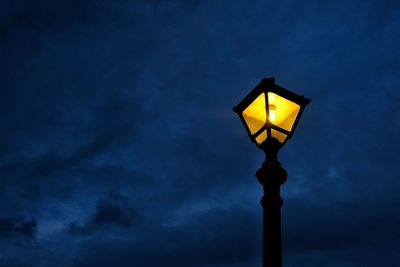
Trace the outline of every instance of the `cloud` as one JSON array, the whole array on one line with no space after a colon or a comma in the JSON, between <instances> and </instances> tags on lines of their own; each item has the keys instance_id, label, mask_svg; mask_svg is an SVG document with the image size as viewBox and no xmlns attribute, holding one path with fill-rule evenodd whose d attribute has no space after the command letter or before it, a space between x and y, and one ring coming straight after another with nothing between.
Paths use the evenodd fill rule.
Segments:
<instances>
[{"instance_id":1,"label":"cloud","mask_svg":"<svg viewBox=\"0 0 400 267\"><path fill-rule=\"evenodd\" d=\"M24 243L34 241L36 237L37 229L37 223L34 218L28 219L17 218L17 219L4 218L0 218L0 241L5 242Z\"/></svg>"},{"instance_id":2,"label":"cloud","mask_svg":"<svg viewBox=\"0 0 400 267\"><path fill-rule=\"evenodd\" d=\"M128 238L124 235L118 238L110 237L106 230L102 234L89 240L85 240L80 243L79 251L76 256L76 266L104 266L117 265L122 267L129 266L134 262L136 266L157 266L162 262L164 266L238 266L259 256L261 241L256 229L259 223L255 221L252 212L240 206L232 206L228 208L215 208L188 214L184 220L164 226L162 222L150 221L146 224L142 224L126 232L136 238Z\"/></svg>"},{"instance_id":3,"label":"cloud","mask_svg":"<svg viewBox=\"0 0 400 267\"><path fill-rule=\"evenodd\" d=\"M35 242L39 243L35 251L18 249L12 241L1 241L0 266L71 266L76 258L76 266L160 266L160 262L173 266L253 266L260 263L261 209L259 205L261 191L254 174L263 161L263 154L250 143L240 122L230 109L265 76L276 76L278 84L311 98L313 102L307 107L294 137L280 153L282 163L290 177L282 189L285 201L283 208L286 257L288 266L354 266L363 262L363 266L392 266L376 260L380 257L396 263L400 257L390 249L399 232L395 213L399 186L397 164L400 106L398 67L400 63L398 2L350 1L343 3L312 1L306 3L291 1L161 1L35 1L10 0L0 2L0 81L0 119L2 127L0 134L0 217L7 218L21 212L34 215L40 227ZM30 220L3 219L4 227L15 233ZM21 234L9 234L9 240L22 239ZM121 193L103 197L110 191Z\"/></svg>"},{"instance_id":4,"label":"cloud","mask_svg":"<svg viewBox=\"0 0 400 267\"><path fill-rule=\"evenodd\" d=\"M142 221L143 217L139 212L130 207L125 197L121 195L113 193L110 193L108 197L103 199L100 199L97 204L95 213L89 217L89 218L83 225L79 225L75 223L71 223L68 230L70 234L80 236L89 235L95 233L101 229L112 227L123 229L128 229L136 225Z\"/></svg>"}]
</instances>

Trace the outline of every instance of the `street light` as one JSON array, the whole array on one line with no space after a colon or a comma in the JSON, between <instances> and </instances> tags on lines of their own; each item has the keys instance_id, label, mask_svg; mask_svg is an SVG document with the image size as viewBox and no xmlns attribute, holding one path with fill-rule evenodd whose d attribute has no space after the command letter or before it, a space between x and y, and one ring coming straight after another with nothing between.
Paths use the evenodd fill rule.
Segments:
<instances>
[{"instance_id":1,"label":"street light","mask_svg":"<svg viewBox=\"0 0 400 267\"><path fill-rule=\"evenodd\" d=\"M281 229L281 215L280 210L283 203L280 193L280 186L287 180L287 173L281 166L277 157L279 150L292 136L302 113L305 107L311 100L290 91L275 84L275 78L264 78L256 88L247 95L233 110L238 114L246 129L252 141L261 149L265 152L265 160L261 168L257 171L256 175L264 190L264 195L261 200L261 204L263 208L263 267L282 267Z\"/></svg>"}]
</instances>

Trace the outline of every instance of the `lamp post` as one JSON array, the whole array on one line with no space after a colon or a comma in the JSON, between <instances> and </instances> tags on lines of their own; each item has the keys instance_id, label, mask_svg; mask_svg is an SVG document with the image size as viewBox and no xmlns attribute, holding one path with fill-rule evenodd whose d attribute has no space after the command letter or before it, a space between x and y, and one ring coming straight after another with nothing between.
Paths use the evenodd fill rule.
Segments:
<instances>
[{"instance_id":1,"label":"lamp post","mask_svg":"<svg viewBox=\"0 0 400 267\"><path fill-rule=\"evenodd\" d=\"M264 195L260 201L263 208L263 267L282 267L281 223L281 208L283 201L280 195L280 186L287 180L287 174L278 160L278 153L280 149L292 136L302 113L305 107L311 100L290 91L275 84L275 78L264 78L256 88L235 107L233 109L239 116L245 127L251 139L257 146L265 152L265 160L261 168L257 171L256 176L263 187Z\"/></svg>"}]
</instances>

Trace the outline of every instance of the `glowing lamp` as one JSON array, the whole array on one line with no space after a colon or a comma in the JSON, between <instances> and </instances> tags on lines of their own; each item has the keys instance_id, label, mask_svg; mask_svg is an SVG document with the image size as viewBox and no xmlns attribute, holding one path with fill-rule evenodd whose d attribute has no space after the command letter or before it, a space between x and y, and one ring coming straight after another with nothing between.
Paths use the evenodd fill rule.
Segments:
<instances>
[{"instance_id":1,"label":"glowing lamp","mask_svg":"<svg viewBox=\"0 0 400 267\"><path fill-rule=\"evenodd\" d=\"M275 84L275 78L270 78L266 79L264 78L256 88L235 107L233 109L239 116L245 127L252 141L256 143L258 147L268 139L275 138L282 146L287 140L291 138L301 115L306 105L310 103L310 99L301 96Z\"/></svg>"}]
</instances>

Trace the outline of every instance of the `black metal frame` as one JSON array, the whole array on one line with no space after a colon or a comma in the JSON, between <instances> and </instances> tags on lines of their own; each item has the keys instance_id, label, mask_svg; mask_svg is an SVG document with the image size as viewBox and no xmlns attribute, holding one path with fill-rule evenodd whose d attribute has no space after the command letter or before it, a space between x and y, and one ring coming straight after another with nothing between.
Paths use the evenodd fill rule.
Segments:
<instances>
[{"instance_id":1,"label":"black metal frame","mask_svg":"<svg viewBox=\"0 0 400 267\"><path fill-rule=\"evenodd\" d=\"M256 143L258 147L262 149L262 144L257 144L256 140L256 137L260 134L265 130L267 130L267 139L271 137L271 128L287 135L286 140L280 145L282 146L291 138L306 105L310 103L311 100L302 96L292 92L282 87L275 84L275 78L263 78L259 84L235 107L233 109L239 116L252 142ZM272 124L267 120L265 125L258 131L252 135L243 117L242 113L260 94L265 93L265 98L266 107L270 106L269 105L268 100L268 92L271 92L283 97L299 105L300 109L296 118L293 124L291 131L287 131L277 126ZM269 110L270 109L266 108L266 118L270 117L269 116Z\"/></svg>"}]
</instances>

